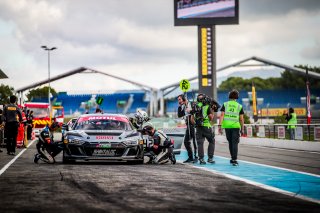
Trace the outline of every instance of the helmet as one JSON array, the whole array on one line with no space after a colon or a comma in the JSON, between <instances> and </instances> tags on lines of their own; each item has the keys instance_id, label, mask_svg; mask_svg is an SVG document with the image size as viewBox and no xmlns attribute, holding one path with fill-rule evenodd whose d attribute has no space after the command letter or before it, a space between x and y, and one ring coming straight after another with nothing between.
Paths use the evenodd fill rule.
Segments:
<instances>
[{"instance_id":1,"label":"helmet","mask_svg":"<svg viewBox=\"0 0 320 213\"><path fill-rule=\"evenodd\" d=\"M142 133L145 134L150 134L151 136L152 132L152 131L154 128L153 124L150 122L145 122L147 123L143 124L142 129Z\"/></svg>"},{"instance_id":2,"label":"helmet","mask_svg":"<svg viewBox=\"0 0 320 213\"><path fill-rule=\"evenodd\" d=\"M150 118L149 118L147 113L146 112L142 110L138 110L136 114L135 115L136 118L138 123L143 124L141 123L146 122L150 120Z\"/></svg>"}]
</instances>

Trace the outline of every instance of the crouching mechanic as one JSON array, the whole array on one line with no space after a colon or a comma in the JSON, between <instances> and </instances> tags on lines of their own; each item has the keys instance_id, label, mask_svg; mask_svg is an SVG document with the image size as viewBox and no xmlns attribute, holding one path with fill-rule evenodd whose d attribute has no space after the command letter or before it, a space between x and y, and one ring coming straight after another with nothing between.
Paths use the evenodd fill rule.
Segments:
<instances>
[{"instance_id":1,"label":"crouching mechanic","mask_svg":"<svg viewBox=\"0 0 320 213\"><path fill-rule=\"evenodd\" d=\"M39 159L47 163L55 163L55 161L54 157L60 153L63 149L64 146L63 141L58 142L54 142L53 138L53 134L60 126L58 122L53 122L49 127L48 125L40 132L39 137L39 139L36 146L38 152L34 157L34 163L38 163Z\"/></svg>"},{"instance_id":2,"label":"crouching mechanic","mask_svg":"<svg viewBox=\"0 0 320 213\"><path fill-rule=\"evenodd\" d=\"M173 150L174 146L173 142L164 132L160 130L156 130L150 122L148 122L143 125L142 130L142 134L152 137L153 142L153 146L150 149L151 158L149 162L148 163L160 164L164 164L170 161L174 164L176 163L175 155L174 154Z\"/></svg>"}]
</instances>

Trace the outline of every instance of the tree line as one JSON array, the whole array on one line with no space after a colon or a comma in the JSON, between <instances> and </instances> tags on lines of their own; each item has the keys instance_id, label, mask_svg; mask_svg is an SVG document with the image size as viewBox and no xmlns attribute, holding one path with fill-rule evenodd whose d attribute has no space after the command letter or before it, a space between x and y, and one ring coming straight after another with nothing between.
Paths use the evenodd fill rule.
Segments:
<instances>
[{"instance_id":1,"label":"tree line","mask_svg":"<svg viewBox=\"0 0 320 213\"><path fill-rule=\"evenodd\" d=\"M281 77L277 78L272 77L265 79L259 77L255 77L248 79L244 79L240 77L230 77L226 80L221 83L218 89L220 91L229 91L232 89L237 88L243 90L251 90L252 86L252 82L254 83L256 90L268 90L291 89L305 89L306 85L306 76L302 75L286 70L281 74ZM320 89L320 81L317 79L313 79L309 78L310 87L314 89ZM320 67L308 67L308 70L313 72L320 73ZM299 65L294 67L300 68L306 70L307 66Z\"/></svg>"},{"instance_id":2,"label":"tree line","mask_svg":"<svg viewBox=\"0 0 320 213\"><path fill-rule=\"evenodd\" d=\"M235 88L248 91L252 89L252 81L254 83L256 90L267 90L290 89L305 89L306 85L306 78L304 75L300 75L286 70L281 74L281 77L277 78L272 77L265 79L259 77L255 77L248 79L244 79L240 77L230 77L226 80L221 83L218 89L220 91L229 91ZM44 87L30 90L26 95L27 101L31 101L36 98L43 98L48 97L48 93L49 87L45 85ZM9 97L14 94L14 88L8 85L0 84L0 105L3 105L9 103ZM317 79L313 79L309 78L310 87L314 89L320 89L320 81ZM308 70L313 72L320 73L320 67L308 67ZM57 92L52 88L50 88L50 91L53 96L56 96ZM300 68L306 70L307 66L303 65L298 65L294 67Z\"/></svg>"}]
</instances>

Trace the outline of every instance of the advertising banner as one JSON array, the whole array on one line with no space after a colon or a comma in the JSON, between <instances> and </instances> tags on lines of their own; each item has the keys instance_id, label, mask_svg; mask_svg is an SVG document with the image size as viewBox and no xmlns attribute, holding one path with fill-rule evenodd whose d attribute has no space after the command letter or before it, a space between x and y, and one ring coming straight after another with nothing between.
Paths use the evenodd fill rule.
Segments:
<instances>
[{"instance_id":1,"label":"advertising banner","mask_svg":"<svg viewBox=\"0 0 320 213\"><path fill-rule=\"evenodd\" d=\"M278 126L277 130L278 128L278 138L283 139L285 138L285 132L286 130L284 126Z\"/></svg>"},{"instance_id":2,"label":"advertising banner","mask_svg":"<svg viewBox=\"0 0 320 213\"><path fill-rule=\"evenodd\" d=\"M259 126L259 133L258 137L265 137L265 127L263 126Z\"/></svg>"},{"instance_id":3,"label":"advertising banner","mask_svg":"<svg viewBox=\"0 0 320 213\"><path fill-rule=\"evenodd\" d=\"M246 127L247 133L247 137L252 137L253 133L252 128L252 126L248 126Z\"/></svg>"},{"instance_id":4,"label":"advertising banner","mask_svg":"<svg viewBox=\"0 0 320 213\"><path fill-rule=\"evenodd\" d=\"M320 140L320 127L315 127L314 130L314 140Z\"/></svg>"},{"instance_id":5,"label":"advertising banner","mask_svg":"<svg viewBox=\"0 0 320 213\"><path fill-rule=\"evenodd\" d=\"M295 132L295 139L298 140L303 140L303 127L296 127Z\"/></svg>"},{"instance_id":6,"label":"advertising banner","mask_svg":"<svg viewBox=\"0 0 320 213\"><path fill-rule=\"evenodd\" d=\"M273 117L279 116L283 115L283 112L288 109L286 108L275 108L267 109L263 108L261 111L261 116L266 117L268 116ZM306 114L306 109L304 108L294 108L294 110L298 117L299 116L305 116Z\"/></svg>"}]
</instances>

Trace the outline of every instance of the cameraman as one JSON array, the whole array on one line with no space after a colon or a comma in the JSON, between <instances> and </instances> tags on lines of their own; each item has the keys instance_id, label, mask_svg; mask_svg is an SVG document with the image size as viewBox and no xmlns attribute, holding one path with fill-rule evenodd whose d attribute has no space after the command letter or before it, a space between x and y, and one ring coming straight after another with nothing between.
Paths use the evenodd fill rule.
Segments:
<instances>
[{"instance_id":1,"label":"cameraman","mask_svg":"<svg viewBox=\"0 0 320 213\"><path fill-rule=\"evenodd\" d=\"M192 110L191 122L195 124L196 126L196 138L198 146L198 150L199 160L200 164L206 164L205 160L204 159L204 149L203 145L206 138L207 139L209 143L208 148L208 161L206 162L213 163L214 163L213 156L214 158L215 141L214 134L210 121L212 121L214 117L214 113L210 105L210 101L208 101L209 98L204 94L199 94L197 97L197 103L193 105Z\"/></svg>"},{"instance_id":2,"label":"cameraman","mask_svg":"<svg viewBox=\"0 0 320 213\"><path fill-rule=\"evenodd\" d=\"M187 126L184 138L184 145L188 153L188 159L183 162L185 163L195 163L193 162L197 161L197 145L195 139L195 131L194 126L190 121L191 117L190 113L191 109L191 107L185 95L183 94L182 94L178 96L178 101L179 105L178 110L178 116L179 118L184 117L185 121L185 122ZM190 140L192 139L193 140L194 152L194 159Z\"/></svg>"},{"instance_id":3,"label":"cameraman","mask_svg":"<svg viewBox=\"0 0 320 213\"><path fill-rule=\"evenodd\" d=\"M237 90L233 90L229 92L229 101L225 102L221 108L221 114L219 124L219 133L222 134L222 130L221 127L225 129L226 135L229 145L229 150L231 155L231 159L230 162L232 165L237 166L238 164L237 160L238 150L238 144L240 140L240 133L242 136L243 132L244 122L244 113L243 108L241 104L237 103L237 99L239 98L239 93Z\"/></svg>"}]
</instances>

